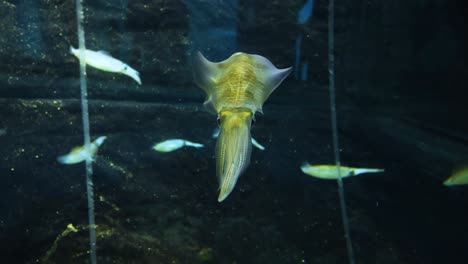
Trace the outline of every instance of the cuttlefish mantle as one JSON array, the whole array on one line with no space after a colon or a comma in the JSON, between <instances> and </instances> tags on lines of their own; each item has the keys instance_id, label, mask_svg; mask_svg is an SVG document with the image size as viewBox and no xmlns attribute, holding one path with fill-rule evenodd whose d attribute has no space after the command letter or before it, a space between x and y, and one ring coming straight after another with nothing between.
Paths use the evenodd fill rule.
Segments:
<instances>
[{"instance_id":1,"label":"cuttlefish mantle","mask_svg":"<svg viewBox=\"0 0 468 264\"><path fill-rule=\"evenodd\" d=\"M250 128L256 112L263 113L262 106L269 96L291 72L293 68L278 69L265 57L258 55L242 53L236 53L224 61L215 63L207 60L199 51L195 57L193 66L195 83L206 92L206 100L204 104L210 112L217 113L220 127L220 132L216 147L216 159L217 175L220 186L219 202L223 201L232 191L239 177L249 165L251 152L251 141Z\"/></svg>"}]
</instances>

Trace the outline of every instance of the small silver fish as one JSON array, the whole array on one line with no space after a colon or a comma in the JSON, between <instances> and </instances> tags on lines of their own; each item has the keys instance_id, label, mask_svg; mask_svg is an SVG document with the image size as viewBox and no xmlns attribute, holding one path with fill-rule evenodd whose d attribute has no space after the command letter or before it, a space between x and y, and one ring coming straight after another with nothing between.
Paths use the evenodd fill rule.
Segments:
<instances>
[{"instance_id":1,"label":"small silver fish","mask_svg":"<svg viewBox=\"0 0 468 264\"><path fill-rule=\"evenodd\" d=\"M182 148L182 147L187 146L197 148L201 148L205 146L202 144L196 143L182 139L170 139L158 143L151 147L155 150L159 152L169 152Z\"/></svg>"},{"instance_id":2,"label":"small silver fish","mask_svg":"<svg viewBox=\"0 0 468 264\"><path fill-rule=\"evenodd\" d=\"M128 76L135 80L141 86L141 80L139 74L139 72L129 66L121 61L114 58L106 51L94 51L86 49L84 52L85 56L85 60L86 64L98 69L105 71L123 74ZM69 51L78 58L80 58L81 54L79 49L76 49L71 46Z\"/></svg>"},{"instance_id":3,"label":"small silver fish","mask_svg":"<svg viewBox=\"0 0 468 264\"><path fill-rule=\"evenodd\" d=\"M74 148L67 154L62 156L57 157L58 163L70 165L68 164L74 164L79 163L86 160L89 155L93 159L94 159L97 153L98 147L101 146L106 139L108 137L104 136L100 136L102 137L98 137L95 141L91 142L90 146L90 150L88 154L86 151L85 146L82 146Z\"/></svg>"},{"instance_id":4,"label":"small silver fish","mask_svg":"<svg viewBox=\"0 0 468 264\"><path fill-rule=\"evenodd\" d=\"M301 167L302 172L306 174L317 178L324 179L338 179L338 171L335 165L315 165L313 166L308 163L304 163ZM357 168L342 166L340 166L340 174L342 178L351 177L349 176L354 176L365 173L373 173L384 172L384 169L368 168Z\"/></svg>"},{"instance_id":5,"label":"small silver fish","mask_svg":"<svg viewBox=\"0 0 468 264\"><path fill-rule=\"evenodd\" d=\"M252 137L251 136L251 140L252 144L260 150L265 150L265 147L262 145ZM218 126L213 132L212 136L213 138L217 138L218 137L220 132L220 128Z\"/></svg>"}]
</instances>

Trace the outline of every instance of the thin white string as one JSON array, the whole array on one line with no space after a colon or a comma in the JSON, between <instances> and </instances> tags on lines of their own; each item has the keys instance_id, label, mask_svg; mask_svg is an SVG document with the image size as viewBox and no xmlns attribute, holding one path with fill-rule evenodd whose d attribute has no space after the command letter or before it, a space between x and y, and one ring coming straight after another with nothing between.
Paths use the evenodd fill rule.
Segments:
<instances>
[{"instance_id":1,"label":"thin white string","mask_svg":"<svg viewBox=\"0 0 468 264\"><path fill-rule=\"evenodd\" d=\"M341 167L338 136L335 91L335 69L334 46L334 0L330 0L328 8L329 13L328 22L329 25L328 30L328 37L329 43L328 47L329 69L329 89L330 97L331 119L334 155L338 177L337 181L340 205L345 238L346 242L348 261L350 264L354 264L355 260L350 231L349 221L347 211L343 184L341 172Z\"/></svg>"},{"instance_id":2,"label":"thin white string","mask_svg":"<svg viewBox=\"0 0 468 264\"><path fill-rule=\"evenodd\" d=\"M82 6L82 0L77 0L76 3L77 25L80 57L80 83L81 97L82 113L83 127L84 141L86 153L90 154L90 133L89 118L87 94L86 70L85 55L85 37L83 25L84 18L84 14ZM91 155L86 155L85 165L86 163L86 184L88 207L88 217L90 241L90 258L91 264L97 264L96 249L96 231L95 220L94 203L93 180L93 176L92 159Z\"/></svg>"}]
</instances>

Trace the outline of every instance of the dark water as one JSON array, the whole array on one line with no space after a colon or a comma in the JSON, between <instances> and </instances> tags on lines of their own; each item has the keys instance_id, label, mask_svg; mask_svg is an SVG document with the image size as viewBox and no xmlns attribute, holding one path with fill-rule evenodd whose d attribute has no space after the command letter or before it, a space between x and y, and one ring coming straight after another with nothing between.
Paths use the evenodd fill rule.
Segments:
<instances>
[{"instance_id":1,"label":"dark water","mask_svg":"<svg viewBox=\"0 0 468 264\"><path fill-rule=\"evenodd\" d=\"M328 85L327 1L313 0L312 14L298 11L310 1L275 1L235 0L215 1L187 0L123 1L84 1L86 44L90 50L105 50L139 71L143 83L140 87L129 77L88 68L89 114L92 138L108 136L93 164L97 231L97 256L100 263L348 263L336 183L313 178L302 173L298 167L305 161L315 164L334 164ZM463 263L467 257L468 233L468 186L445 187L441 184L457 167L468 163L468 144L466 116L467 53L466 4L462 1L356 1L336 1L336 92L341 162L349 166L385 168L385 173L364 175L344 180L352 238L357 263ZM87 207L84 164L61 165L56 158L83 144L78 61L69 51L69 45L77 46L75 1L0 1L0 209L0 263L88 263ZM203 109L204 92L193 83L191 58L198 49L211 61L221 61L238 51L263 55L279 68L294 66L294 71L274 92L264 105L264 115L258 115L251 134L267 149L253 149L251 164L227 200L217 203L218 188L214 159L216 117ZM168 138L182 138L205 144L203 149L186 148L168 153L154 152L150 146ZM68 223L77 228L76 232L66 232Z\"/></svg>"}]
</instances>

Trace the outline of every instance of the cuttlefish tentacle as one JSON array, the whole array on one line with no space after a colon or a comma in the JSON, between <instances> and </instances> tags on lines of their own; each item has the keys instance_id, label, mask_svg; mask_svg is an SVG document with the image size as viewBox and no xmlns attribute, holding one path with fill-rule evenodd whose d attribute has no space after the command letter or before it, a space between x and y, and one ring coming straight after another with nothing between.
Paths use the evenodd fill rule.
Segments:
<instances>
[{"instance_id":1,"label":"cuttlefish tentacle","mask_svg":"<svg viewBox=\"0 0 468 264\"><path fill-rule=\"evenodd\" d=\"M211 62L198 52L194 61L194 75L195 83L206 92L206 100L204 104L210 111L218 114L221 129L216 148L217 174L220 184L220 193L217 201L223 201L232 191L239 177L246 169L250 161L251 147L251 137L250 133L251 123L256 112L262 112L262 106L269 96L290 73L293 68L278 69L267 59L261 56L243 53L236 53L224 61L216 63Z\"/></svg>"}]
</instances>

